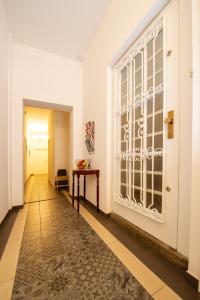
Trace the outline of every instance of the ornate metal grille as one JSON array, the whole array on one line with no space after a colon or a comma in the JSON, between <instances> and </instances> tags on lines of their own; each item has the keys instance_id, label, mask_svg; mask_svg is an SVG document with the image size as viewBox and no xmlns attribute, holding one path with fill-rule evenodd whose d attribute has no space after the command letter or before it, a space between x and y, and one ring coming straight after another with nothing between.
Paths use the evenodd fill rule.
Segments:
<instances>
[{"instance_id":1,"label":"ornate metal grille","mask_svg":"<svg viewBox=\"0 0 200 300\"><path fill-rule=\"evenodd\" d=\"M116 125L117 131L116 158L116 162L119 186L116 183L115 192L115 201L161 222L163 221L163 185L164 151L163 126L164 104L164 28L162 19L145 32L138 42L134 45L116 68L117 80L117 108Z\"/></svg>"}]
</instances>

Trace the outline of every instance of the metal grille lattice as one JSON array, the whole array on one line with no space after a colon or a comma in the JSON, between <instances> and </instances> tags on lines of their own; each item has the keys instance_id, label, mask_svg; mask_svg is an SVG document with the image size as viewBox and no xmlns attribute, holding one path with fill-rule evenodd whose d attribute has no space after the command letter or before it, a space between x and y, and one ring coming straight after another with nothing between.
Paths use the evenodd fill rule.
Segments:
<instances>
[{"instance_id":1,"label":"metal grille lattice","mask_svg":"<svg viewBox=\"0 0 200 300\"><path fill-rule=\"evenodd\" d=\"M118 160L120 157L120 162L118 166L120 173L119 177L120 185L116 185L116 192L115 201L144 214L159 221L163 221L163 168L164 164L163 145L163 124L164 102L164 42L164 31L163 20L161 20L145 33L137 43L132 48L122 62L117 67L118 86L117 91L118 97L117 104L118 108L117 121L117 137Z\"/></svg>"}]
</instances>

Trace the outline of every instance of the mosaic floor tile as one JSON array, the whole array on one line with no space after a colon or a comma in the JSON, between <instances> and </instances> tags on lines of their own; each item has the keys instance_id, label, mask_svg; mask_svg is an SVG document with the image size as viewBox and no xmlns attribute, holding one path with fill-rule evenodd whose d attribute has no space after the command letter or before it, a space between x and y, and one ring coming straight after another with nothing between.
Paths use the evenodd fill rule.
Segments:
<instances>
[{"instance_id":1,"label":"mosaic floor tile","mask_svg":"<svg viewBox=\"0 0 200 300\"><path fill-rule=\"evenodd\" d=\"M29 207L17 268L12 295L12 299L17 300L39 299L44 300L55 299L62 300L66 299L75 300L91 300L95 299L100 300L106 299L121 300L143 299L147 300L152 298L107 246L88 224L64 198L60 197L61 198L37 203L40 213L38 225L38 219L34 214L33 206ZM30 231L31 226L37 228L37 230ZM45 213L47 207L49 211ZM33 222L37 218L37 223Z\"/></svg>"}]
</instances>

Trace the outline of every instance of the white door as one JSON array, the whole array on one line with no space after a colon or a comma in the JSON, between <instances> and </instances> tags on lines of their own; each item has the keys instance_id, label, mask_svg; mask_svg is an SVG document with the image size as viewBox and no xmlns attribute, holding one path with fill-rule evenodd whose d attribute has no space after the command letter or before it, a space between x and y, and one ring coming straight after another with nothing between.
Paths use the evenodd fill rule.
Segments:
<instances>
[{"instance_id":1,"label":"white door","mask_svg":"<svg viewBox=\"0 0 200 300\"><path fill-rule=\"evenodd\" d=\"M172 247L176 249L177 241L178 195L178 171L179 149L179 49L178 0L173 0L134 43L131 48L127 51L114 68L115 84L115 125L114 190L113 210L126 219ZM169 111L174 112L174 120L168 119L173 131L173 138L168 138L168 124L164 123Z\"/></svg>"},{"instance_id":2,"label":"white door","mask_svg":"<svg viewBox=\"0 0 200 300\"><path fill-rule=\"evenodd\" d=\"M30 166L31 174L47 174L48 172L48 136L47 132L40 132L32 131L30 137L30 162Z\"/></svg>"},{"instance_id":3,"label":"white door","mask_svg":"<svg viewBox=\"0 0 200 300\"><path fill-rule=\"evenodd\" d=\"M30 152L30 160L31 170L31 174L48 174L48 150L46 149L31 149Z\"/></svg>"}]
</instances>

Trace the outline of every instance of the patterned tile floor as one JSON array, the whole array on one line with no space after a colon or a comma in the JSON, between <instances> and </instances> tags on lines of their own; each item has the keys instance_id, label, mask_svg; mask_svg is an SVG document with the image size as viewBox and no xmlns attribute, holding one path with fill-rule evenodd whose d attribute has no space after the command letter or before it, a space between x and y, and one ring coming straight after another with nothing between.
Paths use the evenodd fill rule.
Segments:
<instances>
[{"instance_id":1,"label":"patterned tile floor","mask_svg":"<svg viewBox=\"0 0 200 300\"><path fill-rule=\"evenodd\" d=\"M182 299L162 280L160 275L148 268L138 255L137 250L139 253L142 247L135 242L129 247L134 238L123 234L125 240L129 241L127 245L118 233L112 231L113 226L111 218L103 220L100 214L93 213L81 204L79 214L70 205L70 199L68 195L64 198L61 194L54 191L47 181L47 176L33 176L26 186L25 198L28 203L19 212L8 240L0 262L0 299L6 300L15 299L73 299L148 299L163 300L175 300ZM45 201L46 196L55 199ZM165 271L165 266L161 272Z\"/></svg>"},{"instance_id":2,"label":"patterned tile floor","mask_svg":"<svg viewBox=\"0 0 200 300\"><path fill-rule=\"evenodd\" d=\"M148 293L125 267L109 248L98 236L87 223L71 206L63 196L58 199L39 202L31 204L29 206L22 242L13 289L12 298L17 300L38 299L44 300L47 299L85 299L89 300L98 299L153 299Z\"/></svg>"}]
</instances>

